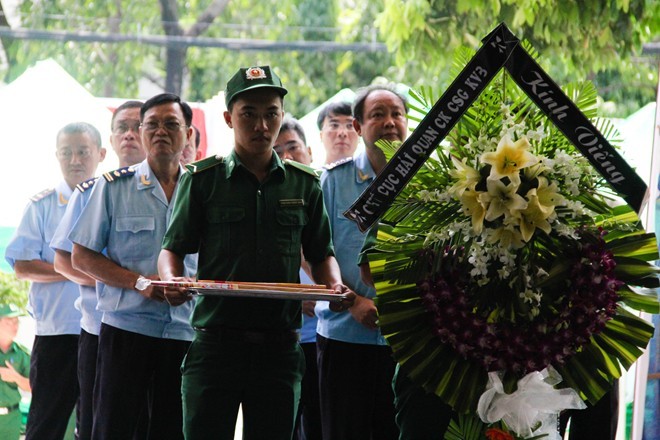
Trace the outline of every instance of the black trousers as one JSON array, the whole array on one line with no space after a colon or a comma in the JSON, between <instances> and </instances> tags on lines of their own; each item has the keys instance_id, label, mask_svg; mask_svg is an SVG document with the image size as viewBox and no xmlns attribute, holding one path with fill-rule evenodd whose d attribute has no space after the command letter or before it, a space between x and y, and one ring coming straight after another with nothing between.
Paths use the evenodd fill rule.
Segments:
<instances>
[{"instance_id":1,"label":"black trousers","mask_svg":"<svg viewBox=\"0 0 660 440\"><path fill-rule=\"evenodd\" d=\"M78 335L66 335L42 336L36 335L34 341L30 366L30 385L32 389L32 397L26 429L26 440L60 440L64 437L70 417L78 399L79 393L77 370Z\"/></svg>"},{"instance_id":2,"label":"black trousers","mask_svg":"<svg viewBox=\"0 0 660 440\"><path fill-rule=\"evenodd\" d=\"M612 389L605 394L595 405L587 404L587 408L582 410L567 410L563 412L560 417L560 434L563 436L570 418L570 427L569 440L595 439L602 440L615 440L618 421L618 405L619 399L618 380L615 380Z\"/></svg>"},{"instance_id":3,"label":"black trousers","mask_svg":"<svg viewBox=\"0 0 660 440\"><path fill-rule=\"evenodd\" d=\"M112 440L132 438L140 423L144 402L148 400L148 432L145 438L156 440L183 439L182 422L181 377L180 366L190 343L186 341L156 338L122 330L102 323L99 339L97 369L94 393L94 418L92 436L93 440Z\"/></svg>"},{"instance_id":4,"label":"black trousers","mask_svg":"<svg viewBox=\"0 0 660 440\"><path fill-rule=\"evenodd\" d=\"M397 366L393 387L395 395L396 421L400 431L400 440L427 440L444 439L445 433L454 414L453 409L434 393L428 393L421 387L413 383Z\"/></svg>"},{"instance_id":5,"label":"black trousers","mask_svg":"<svg viewBox=\"0 0 660 440\"><path fill-rule=\"evenodd\" d=\"M93 396L97 357L98 341L98 336L87 332L81 329L78 350L78 380L80 391L80 395L77 427L79 440L87 440L91 439L92 432L93 412Z\"/></svg>"},{"instance_id":6,"label":"black trousers","mask_svg":"<svg viewBox=\"0 0 660 440\"><path fill-rule=\"evenodd\" d=\"M306 368L301 385L301 396L296 424L294 432L293 440L322 440L319 388L319 382L317 364L316 342L300 343L305 357Z\"/></svg>"},{"instance_id":7,"label":"black trousers","mask_svg":"<svg viewBox=\"0 0 660 440\"><path fill-rule=\"evenodd\" d=\"M317 335L318 364L323 440L330 440L395 440L399 438L399 432L395 423L394 402L392 383L395 365L389 346L348 343L329 339Z\"/></svg>"}]
</instances>

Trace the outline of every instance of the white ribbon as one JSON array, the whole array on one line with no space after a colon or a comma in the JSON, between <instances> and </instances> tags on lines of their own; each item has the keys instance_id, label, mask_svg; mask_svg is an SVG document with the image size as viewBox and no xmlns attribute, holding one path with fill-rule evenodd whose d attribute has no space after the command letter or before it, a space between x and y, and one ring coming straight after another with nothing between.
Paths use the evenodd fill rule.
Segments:
<instances>
[{"instance_id":1,"label":"white ribbon","mask_svg":"<svg viewBox=\"0 0 660 440\"><path fill-rule=\"evenodd\" d=\"M510 429L520 436L526 438L535 435L548 434L547 440L562 440L557 431L557 418L560 411L567 409L583 409L587 407L575 390L571 388L557 389L553 387L563 380L558 372L550 366L540 372L534 372L530 373L518 381L517 390L511 394L505 394L499 373L495 372L489 373L489 382L484 393L480 396L477 412L483 422L491 424L503 420Z\"/></svg>"}]
</instances>

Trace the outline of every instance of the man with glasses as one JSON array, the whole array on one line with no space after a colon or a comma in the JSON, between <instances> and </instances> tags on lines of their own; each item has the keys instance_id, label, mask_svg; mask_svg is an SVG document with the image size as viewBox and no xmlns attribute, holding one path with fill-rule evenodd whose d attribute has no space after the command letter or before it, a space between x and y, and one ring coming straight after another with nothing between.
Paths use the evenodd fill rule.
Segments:
<instances>
[{"instance_id":1,"label":"man with glasses","mask_svg":"<svg viewBox=\"0 0 660 440\"><path fill-rule=\"evenodd\" d=\"M300 345L304 353L306 366L301 385L301 395L293 440L321 440L321 425L319 403L319 391L316 355L316 332L317 318L314 312L315 301L302 301L303 323L300 332ZM283 121L273 148L281 160L292 160L311 167L312 157L312 149L307 145L304 131L298 120L287 116ZM315 282L311 278L311 269L308 263L303 260L300 271L301 283L312 284Z\"/></svg>"},{"instance_id":2,"label":"man with glasses","mask_svg":"<svg viewBox=\"0 0 660 440\"><path fill-rule=\"evenodd\" d=\"M71 253L73 245L67 237L88 201L97 178L92 178L77 185L69 202L65 213L49 245L55 252L54 266L57 271L79 286L80 294L77 306L82 315L78 352L78 379L80 390L76 428L79 439L91 439L93 414L93 397L98 345L98 335L100 330L102 313L97 308L96 280L74 269L71 264ZM126 101L114 111L111 121L111 130L110 143L119 160L120 167L124 168L143 161L145 157L139 133L139 114L142 101Z\"/></svg>"},{"instance_id":3,"label":"man with glasses","mask_svg":"<svg viewBox=\"0 0 660 440\"><path fill-rule=\"evenodd\" d=\"M93 176L100 161L104 159L106 150L101 146L101 137L97 129L88 123L79 122L69 124L62 128L57 135L56 153L64 179L57 187L34 196L26 209L20 224L6 251L5 257L14 270L18 278L32 281L29 296L29 310L36 322L36 332L31 359L30 382L32 389L32 400L28 417L26 439L60 439L64 436L70 416L78 398L77 356L81 314L73 305L79 295L78 286L54 270L54 253L49 244L58 225L63 216L75 186Z\"/></svg>"},{"instance_id":4,"label":"man with glasses","mask_svg":"<svg viewBox=\"0 0 660 440\"><path fill-rule=\"evenodd\" d=\"M92 438L96 440L130 439L134 434L144 401L149 398L148 439L182 439L181 384L180 366L193 334L189 322L192 305L190 301L175 308L166 302L162 289L150 286L148 280L157 279L157 256L169 219L183 169L179 163L181 153L191 133L192 110L178 96L166 93L155 96L144 103L140 111L140 134L147 159L137 165L107 173L97 182L88 202L69 236L73 244L72 260L74 267L104 284L99 296L98 307L103 313L98 343L97 374L94 395L94 417ZM188 258L185 275L194 275L195 267Z\"/></svg>"},{"instance_id":5,"label":"man with glasses","mask_svg":"<svg viewBox=\"0 0 660 440\"><path fill-rule=\"evenodd\" d=\"M369 185L386 164L384 152L376 144L377 140L403 141L407 134L407 105L405 97L390 87L375 85L358 90L353 106L353 126L365 143L365 151L359 155L326 167L321 178L324 200L328 211L337 257L343 279L357 295L353 306L345 313L333 313L325 303L318 302L315 310L319 320L317 328L317 345L323 439L398 439L399 435L395 421L392 386L392 381L395 365L390 348L379 330L377 309L374 303L375 289L361 279L358 256L365 237L354 223L342 215Z\"/></svg>"},{"instance_id":6,"label":"man with glasses","mask_svg":"<svg viewBox=\"0 0 660 440\"><path fill-rule=\"evenodd\" d=\"M358 145L359 137L353 126L353 118L350 103L344 102L331 102L324 107L320 112L317 119L317 125L320 131L320 137L326 151L325 165L335 164L343 159L351 157L354 155Z\"/></svg>"}]
</instances>

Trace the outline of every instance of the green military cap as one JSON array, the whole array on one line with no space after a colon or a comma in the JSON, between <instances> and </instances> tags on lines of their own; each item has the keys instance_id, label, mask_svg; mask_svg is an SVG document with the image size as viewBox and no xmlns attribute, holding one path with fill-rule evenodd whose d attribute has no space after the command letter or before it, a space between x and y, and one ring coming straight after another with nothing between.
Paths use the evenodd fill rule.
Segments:
<instances>
[{"instance_id":1,"label":"green military cap","mask_svg":"<svg viewBox=\"0 0 660 440\"><path fill-rule=\"evenodd\" d=\"M240 68L236 74L228 81L225 92L225 103L228 108L230 103L238 94L256 88L266 87L276 89L282 97L289 92L284 88L280 79L274 71L268 66L253 66L255 67Z\"/></svg>"},{"instance_id":2,"label":"green military cap","mask_svg":"<svg viewBox=\"0 0 660 440\"><path fill-rule=\"evenodd\" d=\"M12 304L1 304L0 307L0 318L9 317L15 317L23 315L23 313L16 305Z\"/></svg>"}]
</instances>

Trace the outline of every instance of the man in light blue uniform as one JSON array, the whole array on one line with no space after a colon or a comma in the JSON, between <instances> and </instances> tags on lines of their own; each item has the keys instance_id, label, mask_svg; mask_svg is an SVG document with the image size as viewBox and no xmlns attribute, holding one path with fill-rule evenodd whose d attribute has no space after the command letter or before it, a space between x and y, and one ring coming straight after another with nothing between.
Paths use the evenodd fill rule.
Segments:
<instances>
[{"instance_id":1,"label":"man in light blue uniform","mask_svg":"<svg viewBox=\"0 0 660 440\"><path fill-rule=\"evenodd\" d=\"M319 402L319 394L318 375L316 355L316 329L318 320L314 311L315 301L302 301L303 324L300 330L300 345L305 356L306 369L301 384L301 396L294 431L293 440L321 440L321 426ZM304 130L297 120L287 116L283 121L273 148L282 160L289 159L311 167L312 161L312 149L307 145ZM308 262L303 259L301 260L300 279L301 284L315 284L311 277L311 268Z\"/></svg>"},{"instance_id":2,"label":"man in light blue uniform","mask_svg":"<svg viewBox=\"0 0 660 440\"><path fill-rule=\"evenodd\" d=\"M71 413L78 398L77 363L77 353L81 314L73 305L79 294L78 286L55 271L53 266L54 254L49 244L56 228L65 212L66 207L75 186L93 176L99 163L105 156L98 130L87 123L72 123L61 129L57 136L57 148L56 153L64 178L56 189L43 192L33 197L13 238L7 248L5 258L14 269L18 278L32 281L29 296L29 311L36 322L36 331L31 362L30 379L32 390L32 399L27 425L26 439L63 439Z\"/></svg>"},{"instance_id":3,"label":"man in light blue uniform","mask_svg":"<svg viewBox=\"0 0 660 440\"><path fill-rule=\"evenodd\" d=\"M82 314L78 351L78 379L80 390L80 397L78 406L77 435L79 439L90 439L92 432L93 408L93 394L97 360L98 336L101 324L102 312L97 309L97 285L94 279L74 269L71 265L72 244L68 236L89 198L97 178L93 178L77 185L69 202L65 213L49 245L55 252L54 266L56 271L79 285L80 295L75 304ZM118 157L120 167L126 167L143 161L146 157L139 136L139 114L142 101L127 101L118 107L113 114L111 121L111 130L110 143ZM99 283L98 288L102 291L103 285Z\"/></svg>"},{"instance_id":4,"label":"man in light blue uniform","mask_svg":"<svg viewBox=\"0 0 660 440\"><path fill-rule=\"evenodd\" d=\"M100 178L69 237L73 243L72 266L105 284L98 298L98 307L103 313L99 339L97 370L94 394L93 439L129 439L135 431L144 399L149 398L149 438L182 439L181 379L180 366L193 334L189 321L193 302L167 304L162 289L148 285L148 279L157 279L157 259L162 239L168 224L179 181L184 172L179 163L181 152L191 132L192 111L188 105L172 94L160 94L145 102L140 112L142 142L148 158L136 166L116 170ZM194 264L186 264L186 276L195 276Z\"/></svg>"},{"instance_id":5,"label":"man in light blue uniform","mask_svg":"<svg viewBox=\"0 0 660 440\"><path fill-rule=\"evenodd\" d=\"M354 304L346 313L332 313L326 303L317 302L316 313L319 318L317 343L323 439L398 439L398 430L395 423L393 396L391 385L395 364L390 349L377 326L377 312L373 300L375 289L362 281L357 261L365 237L353 222L344 217L343 213L369 185L386 163L385 155L375 144L376 140L403 141L407 135L406 99L389 87L372 86L358 91L353 105L354 127L365 143L365 151L354 158L347 158L327 166L321 178L324 199L331 225L338 263L347 286L358 294Z\"/></svg>"}]
</instances>

